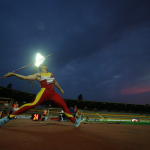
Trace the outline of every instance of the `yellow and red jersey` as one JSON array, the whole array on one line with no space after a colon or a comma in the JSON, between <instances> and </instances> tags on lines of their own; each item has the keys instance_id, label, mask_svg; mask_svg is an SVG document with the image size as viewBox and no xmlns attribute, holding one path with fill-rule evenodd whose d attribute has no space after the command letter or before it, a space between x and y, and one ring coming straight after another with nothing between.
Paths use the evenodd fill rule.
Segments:
<instances>
[{"instance_id":1,"label":"yellow and red jersey","mask_svg":"<svg viewBox=\"0 0 150 150\"><path fill-rule=\"evenodd\" d=\"M40 84L41 82L41 88L46 88L47 89L54 90L54 86L53 79L54 81L53 74L49 72L45 73L41 73Z\"/></svg>"}]
</instances>

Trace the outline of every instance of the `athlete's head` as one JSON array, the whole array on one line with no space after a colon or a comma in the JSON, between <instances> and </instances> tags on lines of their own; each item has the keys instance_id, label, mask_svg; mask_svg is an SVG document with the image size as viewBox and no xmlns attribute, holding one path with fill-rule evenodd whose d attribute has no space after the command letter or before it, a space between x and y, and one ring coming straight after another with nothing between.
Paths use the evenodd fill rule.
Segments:
<instances>
[{"instance_id":1,"label":"athlete's head","mask_svg":"<svg viewBox=\"0 0 150 150\"><path fill-rule=\"evenodd\" d=\"M42 72L43 71L47 71L48 70L47 66L43 63L39 66L39 70Z\"/></svg>"}]
</instances>

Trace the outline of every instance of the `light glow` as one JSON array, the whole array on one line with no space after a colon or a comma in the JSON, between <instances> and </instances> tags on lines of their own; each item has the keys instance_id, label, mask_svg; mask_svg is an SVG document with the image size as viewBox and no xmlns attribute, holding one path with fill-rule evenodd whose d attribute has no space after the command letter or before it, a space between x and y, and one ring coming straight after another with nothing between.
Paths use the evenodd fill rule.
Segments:
<instances>
[{"instance_id":1,"label":"light glow","mask_svg":"<svg viewBox=\"0 0 150 150\"><path fill-rule=\"evenodd\" d=\"M37 53L36 60L35 66L36 65L38 68L40 64L42 64L45 59L46 58L41 55L42 54Z\"/></svg>"},{"instance_id":2,"label":"light glow","mask_svg":"<svg viewBox=\"0 0 150 150\"><path fill-rule=\"evenodd\" d=\"M33 120L38 120L39 116L38 114L34 114L34 116Z\"/></svg>"}]
</instances>

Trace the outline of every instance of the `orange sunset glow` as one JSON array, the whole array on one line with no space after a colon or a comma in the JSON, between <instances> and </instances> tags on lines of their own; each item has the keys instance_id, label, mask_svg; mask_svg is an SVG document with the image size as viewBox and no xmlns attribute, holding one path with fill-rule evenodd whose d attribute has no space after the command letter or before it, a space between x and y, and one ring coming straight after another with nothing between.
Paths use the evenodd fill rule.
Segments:
<instances>
[{"instance_id":1,"label":"orange sunset glow","mask_svg":"<svg viewBox=\"0 0 150 150\"><path fill-rule=\"evenodd\" d=\"M135 94L149 92L150 91L150 87L144 87L146 88L140 87L131 87L127 88L121 90L121 95L131 94Z\"/></svg>"}]
</instances>

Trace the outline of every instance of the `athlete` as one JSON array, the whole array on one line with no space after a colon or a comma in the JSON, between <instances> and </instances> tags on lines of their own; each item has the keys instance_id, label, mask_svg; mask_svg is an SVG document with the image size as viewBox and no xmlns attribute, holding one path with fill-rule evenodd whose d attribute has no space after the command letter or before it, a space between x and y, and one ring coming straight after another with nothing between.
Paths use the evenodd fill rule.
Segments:
<instances>
[{"instance_id":1,"label":"athlete","mask_svg":"<svg viewBox=\"0 0 150 150\"><path fill-rule=\"evenodd\" d=\"M17 115L24 113L30 109L31 109L37 106L43 102L47 100L51 100L52 101L63 109L65 115L73 122L75 127L78 127L82 119L81 115L80 117L75 119L71 114L68 108L67 107L66 103L64 101L61 96L54 91L54 84L61 92L63 96L64 92L59 85L55 79L52 73L46 71L49 69L47 67L44 63L39 66L39 71L40 69L41 73L36 73L32 75L26 76L21 75L13 73L14 72L9 72L9 73L5 75L5 77L9 77L14 76L20 79L25 80L35 80L39 81L41 85L41 89L40 92L39 92L31 103L28 103L20 107L19 109L8 116L4 117L5 118L0 119L0 126L1 126L6 123L11 119L15 117Z\"/></svg>"}]
</instances>

